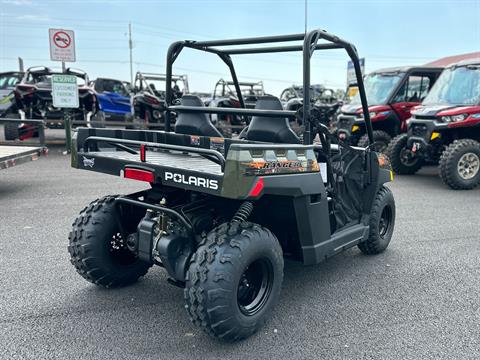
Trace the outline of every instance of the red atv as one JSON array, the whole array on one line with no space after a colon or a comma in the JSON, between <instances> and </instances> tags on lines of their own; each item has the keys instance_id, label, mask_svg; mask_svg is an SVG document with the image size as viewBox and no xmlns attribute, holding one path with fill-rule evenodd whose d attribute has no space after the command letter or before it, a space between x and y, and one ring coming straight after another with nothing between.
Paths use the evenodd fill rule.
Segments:
<instances>
[{"instance_id":1,"label":"red atv","mask_svg":"<svg viewBox=\"0 0 480 360\"><path fill-rule=\"evenodd\" d=\"M428 95L420 106L416 107L412 113L413 117L408 122L408 133L397 136L388 147L387 152L391 160L393 169L399 174L413 174L421 168L425 162L439 162L440 176L447 185L454 189L471 189L480 184L480 58L472 60L464 61L450 66L446 68Z\"/></svg>"},{"instance_id":2,"label":"red atv","mask_svg":"<svg viewBox=\"0 0 480 360\"><path fill-rule=\"evenodd\" d=\"M365 85L369 105L369 110L374 131L375 147L377 151L384 152L393 137L407 130L406 121L411 116L410 112L413 107L420 104L444 68L438 67L399 67L376 71L366 76ZM368 146L368 138L366 133L365 122L358 93L352 99L350 103L342 107L337 119L336 132L339 139L344 141L348 140L350 144L364 147Z\"/></svg>"}]
</instances>

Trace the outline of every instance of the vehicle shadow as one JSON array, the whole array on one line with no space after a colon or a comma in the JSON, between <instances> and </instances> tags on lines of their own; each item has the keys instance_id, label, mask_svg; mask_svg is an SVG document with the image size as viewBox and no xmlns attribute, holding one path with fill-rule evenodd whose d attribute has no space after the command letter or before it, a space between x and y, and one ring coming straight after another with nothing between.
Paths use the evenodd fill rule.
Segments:
<instances>
[{"instance_id":1,"label":"vehicle shadow","mask_svg":"<svg viewBox=\"0 0 480 360\"><path fill-rule=\"evenodd\" d=\"M272 317L261 330L250 338L235 344L225 344L209 337L191 323L184 308L183 290L167 283L165 272L159 268L153 268L146 277L136 284L120 289L105 289L90 285L80 286L77 291L68 296L65 307L75 303L78 307L77 312L82 313L86 312L90 320L102 328L102 335L87 341L93 341L95 346L102 346L101 339L110 339L110 346L128 353L135 347L143 355L158 355L161 351L166 356L170 350L181 348L186 352L194 350L197 357L208 356L224 356L232 351L249 349L249 344L280 341L274 335L276 327L283 328L286 321L294 321L301 324L303 318L315 316L320 320L324 315L321 311L313 314L308 310L312 303L331 303L333 288L354 298L362 288L351 288L345 279L357 277L367 267L371 267L373 263L382 262L382 255L375 257L364 256L355 248L338 255L321 264L306 267L297 262L286 260L285 264L283 288L277 305L273 312ZM139 334L133 338L126 336L122 338L124 332ZM79 330L71 327L65 331L75 332ZM140 344L136 343L138 336L142 339Z\"/></svg>"},{"instance_id":2,"label":"vehicle shadow","mask_svg":"<svg viewBox=\"0 0 480 360\"><path fill-rule=\"evenodd\" d=\"M8 179L0 177L0 200L11 198L15 196L15 194L28 190L33 186L29 184L27 184L23 185L25 186L21 186L16 182L12 182L10 178Z\"/></svg>"},{"instance_id":3,"label":"vehicle shadow","mask_svg":"<svg viewBox=\"0 0 480 360\"><path fill-rule=\"evenodd\" d=\"M413 175L395 175L394 183L396 187L396 181L400 182L400 186L407 187L411 185L430 189L441 190L451 190L448 186L443 183L440 177L437 165L430 165L423 167L420 171Z\"/></svg>"}]
</instances>

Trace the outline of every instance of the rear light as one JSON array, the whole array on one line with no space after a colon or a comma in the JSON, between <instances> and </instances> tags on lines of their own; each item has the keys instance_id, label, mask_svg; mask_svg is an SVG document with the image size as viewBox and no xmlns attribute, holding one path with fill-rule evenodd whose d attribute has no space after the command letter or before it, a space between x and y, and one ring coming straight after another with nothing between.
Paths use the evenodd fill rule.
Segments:
<instances>
[{"instance_id":1,"label":"rear light","mask_svg":"<svg viewBox=\"0 0 480 360\"><path fill-rule=\"evenodd\" d=\"M15 91L15 96L20 99L21 97L26 96L33 96L35 89L33 86L25 85L17 86L17 87Z\"/></svg>"},{"instance_id":2,"label":"rear light","mask_svg":"<svg viewBox=\"0 0 480 360\"><path fill-rule=\"evenodd\" d=\"M34 87L32 86L24 85L20 85L22 86L18 86L17 89L22 92L32 93L34 91Z\"/></svg>"},{"instance_id":3,"label":"rear light","mask_svg":"<svg viewBox=\"0 0 480 360\"><path fill-rule=\"evenodd\" d=\"M127 178L135 180L149 182L149 183L153 183L155 178L153 172L145 170L126 168L124 171L124 177Z\"/></svg>"},{"instance_id":4,"label":"rear light","mask_svg":"<svg viewBox=\"0 0 480 360\"><path fill-rule=\"evenodd\" d=\"M260 177L255 184L252 189L249 193L249 197L258 197L262 192L264 188L264 181L262 177Z\"/></svg>"},{"instance_id":5,"label":"rear light","mask_svg":"<svg viewBox=\"0 0 480 360\"><path fill-rule=\"evenodd\" d=\"M140 147L140 159L142 162L146 162L146 148L144 144L141 144Z\"/></svg>"}]
</instances>

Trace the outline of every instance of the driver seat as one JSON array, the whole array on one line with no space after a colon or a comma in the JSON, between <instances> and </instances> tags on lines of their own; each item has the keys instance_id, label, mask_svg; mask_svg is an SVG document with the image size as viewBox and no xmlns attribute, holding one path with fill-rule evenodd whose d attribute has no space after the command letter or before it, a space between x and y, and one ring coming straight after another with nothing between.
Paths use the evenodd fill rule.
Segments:
<instances>
[{"instance_id":1,"label":"driver seat","mask_svg":"<svg viewBox=\"0 0 480 360\"><path fill-rule=\"evenodd\" d=\"M287 118L277 117L253 116L246 132L245 137L247 140L264 142L292 144L299 144L302 142L291 128ZM254 109L269 110L283 110L282 104L278 98L270 95L259 96Z\"/></svg>"},{"instance_id":2,"label":"driver seat","mask_svg":"<svg viewBox=\"0 0 480 360\"><path fill-rule=\"evenodd\" d=\"M177 119L175 125L175 132L181 134L214 137L223 137L221 133L217 130L211 122L207 114L203 113L198 113L178 112ZM203 107L204 105L200 98L198 96L190 95L184 95L180 100L180 104L184 106L194 106Z\"/></svg>"}]
</instances>

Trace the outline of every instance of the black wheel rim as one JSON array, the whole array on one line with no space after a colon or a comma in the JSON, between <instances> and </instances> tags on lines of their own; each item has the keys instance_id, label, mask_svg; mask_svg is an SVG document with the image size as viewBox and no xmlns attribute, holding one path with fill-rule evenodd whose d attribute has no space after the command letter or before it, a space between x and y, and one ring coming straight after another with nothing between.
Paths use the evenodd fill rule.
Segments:
<instances>
[{"instance_id":1,"label":"black wheel rim","mask_svg":"<svg viewBox=\"0 0 480 360\"><path fill-rule=\"evenodd\" d=\"M418 157L410 150L406 148L403 148L400 152L400 160L403 165L408 167L410 166L414 166L418 161Z\"/></svg>"},{"instance_id":2,"label":"black wheel rim","mask_svg":"<svg viewBox=\"0 0 480 360\"><path fill-rule=\"evenodd\" d=\"M109 251L113 262L119 265L126 266L133 264L137 259L134 253L131 252L127 247L126 241L121 234L117 231L112 237L109 243Z\"/></svg>"},{"instance_id":3,"label":"black wheel rim","mask_svg":"<svg viewBox=\"0 0 480 360\"><path fill-rule=\"evenodd\" d=\"M264 258L253 261L247 268L246 268L240 278L237 291L237 303L242 313L248 316L251 316L259 312L265 305L271 293L273 282L273 268L271 263L268 259Z\"/></svg>"},{"instance_id":4,"label":"black wheel rim","mask_svg":"<svg viewBox=\"0 0 480 360\"><path fill-rule=\"evenodd\" d=\"M381 238L385 238L385 237L389 232L391 227L392 217L392 211L391 207L387 205L387 207L386 205L382 211L382 212L379 223L379 234Z\"/></svg>"}]
</instances>

